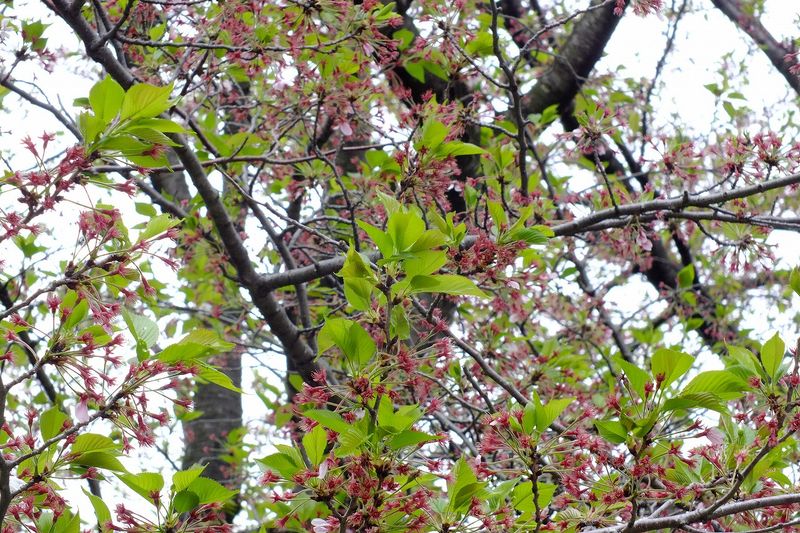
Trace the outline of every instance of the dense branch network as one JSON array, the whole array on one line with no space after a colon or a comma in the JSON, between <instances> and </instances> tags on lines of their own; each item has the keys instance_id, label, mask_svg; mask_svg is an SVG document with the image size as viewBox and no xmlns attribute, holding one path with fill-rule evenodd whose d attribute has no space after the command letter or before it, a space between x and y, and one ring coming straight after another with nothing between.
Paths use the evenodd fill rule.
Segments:
<instances>
[{"instance_id":1,"label":"dense branch network","mask_svg":"<svg viewBox=\"0 0 800 533\"><path fill-rule=\"evenodd\" d=\"M19 62L48 59L34 25L20 31L24 45L0 74L0 86L59 121L80 146L97 146L82 159L73 185L138 190L176 223L175 288L144 289L138 309L165 319L176 309L188 310L181 324L215 329L238 345L217 357L231 385L203 366L171 369L200 377L194 400L203 412L183 424L199 441L188 446L184 469L197 460L211 464L202 474L238 489L249 518L318 531L438 530L542 530L562 528L599 533L624 533L705 527L770 531L796 523L800 495L780 474L798 424L798 355L771 340L760 350L740 322L750 299L729 293L770 259L765 239L771 230L799 231L800 149L780 137L797 129L789 117L783 133L770 130L768 121L702 139L670 127L655 104L673 61L680 61L678 35L694 4L651 0L531 3L531 13L515 0L421 4L413 2L126 2L48 0L42 3L79 39L87 61L109 78L93 88L78 122L23 83ZM660 11L668 18L664 49L651 80L623 79L599 66L624 18ZM270 412L267 439L279 432L289 445L260 460L266 471L259 483L249 482L240 398L244 361L264 355L285 389L256 369L251 381ZM42 298L105 279L105 263L92 260L67 276L1 293L0 318L34 321ZM793 91L800 92L792 48L778 42L742 2L714 0L713 5L753 40ZM96 408L93 416L0 465L0 515L38 483L38 477L16 492L10 490L11 469L112 413L124 394L103 399L83 394L75 403ZM64 382L44 345L25 330L16 339L29 363L13 386L35 377L57 409ZM124 130L140 110L128 111L122 99L167 87L170 99L155 114ZM28 203L30 221L40 215L35 172L4 181ZM611 301L614 294L632 288L639 273L650 285L634 313ZM745 118L727 79L713 90L733 123ZM721 374L707 374L694 362L723 352ZM102 90L123 102L103 124ZM696 420L703 409L720 412L720 429ZM102 296L140 299L110 282ZM755 283L776 294L783 273ZM135 339L144 345L134 319L125 318ZM230 522L241 507L228 507L226 520ZM119 519L140 523L123 509ZM685 440L710 440L694 449Z\"/></svg>"}]
</instances>

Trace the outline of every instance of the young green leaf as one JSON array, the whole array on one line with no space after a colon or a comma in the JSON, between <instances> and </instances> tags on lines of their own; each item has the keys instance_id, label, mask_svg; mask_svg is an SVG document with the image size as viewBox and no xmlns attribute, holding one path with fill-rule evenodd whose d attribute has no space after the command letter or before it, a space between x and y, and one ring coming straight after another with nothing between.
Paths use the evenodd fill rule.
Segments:
<instances>
[{"instance_id":1,"label":"young green leaf","mask_svg":"<svg viewBox=\"0 0 800 533\"><path fill-rule=\"evenodd\" d=\"M681 396L697 393L712 393L725 400L737 398L745 391L749 389L747 383L732 373L726 370L711 370L700 373L691 380L681 392Z\"/></svg>"},{"instance_id":2,"label":"young green leaf","mask_svg":"<svg viewBox=\"0 0 800 533\"><path fill-rule=\"evenodd\" d=\"M626 442L629 433L620 421L612 420L595 420L594 424L602 438L614 444L620 444Z\"/></svg>"},{"instance_id":3,"label":"young green leaf","mask_svg":"<svg viewBox=\"0 0 800 533\"><path fill-rule=\"evenodd\" d=\"M122 103L120 115L120 120L124 120L140 118L152 118L156 117L167 110L170 106L169 98L172 90L172 83L166 86L160 87L144 83L133 85L125 94Z\"/></svg>"},{"instance_id":4,"label":"young green leaf","mask_svg":"<svg viewBox=\"0 0 800 533\"><path fill-rule=\"evenodd\" d=\"M785 353L785 343L776 332L762 347L760 352L762 365L769 376L775 382L779 376L781 366Z\"/></svg>"},{"instance_id":5,"label":"young green leaf","mask_svg":"<svg viewBox=\"0 0 800 533\"><path fill-rule=\"evenodd\" d=\"M689 264L681 269L678 273L677 276L679 287L685 289L691 287L694 282L695 278L695 270L693 265Z\"/></svg>"},{"instance_id":6,"label":"young green leaf","mask_svg":"<svg viewBox=\"0 0 800 533\"><path fill-rule=\"evenodd\" d=\"M283 477L290 480L304 465L298 464L290 454L278 452L256 460L268 469L278 473Z\"/></svg>"},{"instance_id":7,"label":"young green leaf","mask_svg":"<svg viewBox=\"0 0 800 533\"><path fill-rule=\"evenodd\" d=\"M431 151L435 150L445 139L449 133L449 128L442 123L436 120L428 122L423 126L421 138L415 145L415 149L419 150L425 148Z\"/></svg>"},{"instance_id":8,"label":"young green leaf","mask_svg":"<svg viewBox=\"0 0 800 533\"><path fill-rule=\"evenodd\" d=\"M162 214L150 219L145 228L138 236L137 242L143 242L163 233L173 227L179 224L180 220L172 218L170 215Z\"/></svg>"},{"instance_id":9,"label":"young green leaf","mask_svg":"<svg viewBox=\"0 0 800 533\"><path fill-rule=\"evenodd\" d=\"M349 304L355 309L361 311L369 311L371 308L371 295L374 288L373 284L368 279L349 277L344 277L344 288L345 296Z\"/></svg>"},{"instance_id":10,"label":"young green leaf","mask_svg":"<svg viewBox=\"0 0 800 533\"><path fill-rule=\"evenodd\" d=\"M666 388L686 373L691 367L694 362L694 357L685 353L663 348L661 348L654 353L651 359L651 369L653 376L657 381L662 380L661 387Z\"/></svg>"},{"instance_id":11,"label":"young green leaf","mask_svg":"<svg viewBox=\"0 0 800 533\"><path fill-rule=\"evenodd\" d=\"M627 361L619 357L616 361L622 369L631 386L636 393L643 399L645 398L645 384L652 379L648 373Z\"/></svg>"},{"instance_id":12,"label":"young green leaf","mask_svg":"<svg viewBox=\"0 0 800 533\"><path fill-rule=\"evenodd\" d=\"M118 472L127 472L127 470L118 458L115 452L103 451L90 452L82 453L78 458L74 460L73 465L78 466L91 467Z\"/></svg>"},{"instance_id":13,"label":"young green leaf","mask_svg":"<svg viewBox=\"0 0 800 533\"><path fill-rule=\"evenodd\" d=\"M90 91L89 98L89 102L97 118L104 124L110 123L120 112L125 92L123 88L114 80L110 76L106 76L104 79L94 85Z\"/></svg>"},{"instance_id":14,"label":"young green leaf","mask_svg":"<svg viewBox=\"0 0 800 533\"><path fill-rule=\"evenodd\" d=\"M488 298L488 296L476 286L472 280L463 276L457 275L416 275L411 280L410 284L411 294L422 293L439 293L462 296L474 296L482 298Z\"/></svg>"},{"instance_id":15,"label":"young green leaf","mask_svg":"<svg viewBox=\"0 0 800 533\"><path fill-rule=\"evenodd\" d=\"M425 443L435 441L441 439L438 436L414 430L404 430L392 437L387 443L390 449L397 450L413 446L415 447Z\"/></svg>"},{"instance_id":16,"label":"young green leaf","mask_svg":"<svg viewBox=\"0 0 800 533\"><path fill-rule=\"evenodd\" d=\"M161 474L152 472L145 472L137 474L118 474L117 478L139 495L153 503L153 495L160 493L164 485L164 480Z\"/></svg>"},{"instance_id":17,"label":"young green leaf","mask_svg":"<svg viewBox=\"0 0 800 533\"><path fill-rule=\"evenodd\" d=\"M234 384L229 376L206 363L201 361L196 361L195 364L199 366L200 369L197 375L200 382L211 383L230 391L241 394L242 393L241 389Z\"/></svg>"},{"instance_id":18,"label":"young green leaf","mask_svg":"<svg viewBox=\"0 0 800 533\"><path fill-rule=\"evenodd\" d=\"M205 465L184 470L178 471L173 474L172 481L172 490L175 492L180 492L187 488L195 479L201 475L205 468Z\"/></svg>"},{"instance_id":19,"label":"young green leaf","mask_svg":"<svg viewBox=\"0 0 800 533\"><path fill-rule=\"evenodd\" d=\"M351 426L337 413L323 409L313 409L303 412L303 416L315 421L324 427L338 433L343 433Z\"/></svg>"},{"instance_id":20,"label":"young green leaf","mask_svg":"<svg viewBox=\"0 0 800 533\"><path fill-rule=\"evenodd\" d=\"M215 480L205 477L197 477L186 489L198 496L198 503L201 505L215 503L222 503L230 499L238 493L238 491L228 489Z\"/></svg>"},{"instance_id":21,"label":"young green leaf","mask_svg":"<svg viewBox=\"0 0 800 533\"><path fill-rule=\"evenodd\" d=\"M132 336L137 344L137 354L140 361L146 359L149 355L149 349L158 339L159 332L157 324L149 318L145 316L132 313L126 309L123 309L122 314L124 320Z\"/></svg>"},{"instance_id":22,"label":"young green leaf","mask_svg":"<svg viewBox=\"0 0 800 533\"><path fill-rule=\"evenodd\" d=\"M70 449L71 453L79 454L87 452L94 452L99 451L114 450L118 449L118 445L110 438L104 435L89 433L84 433L76 437Z\"/></svg>"},{"instance_id":23,"label":"young green leaf","mask_svg":"<svg viewBox=\"0 0 800 533\"><path fill-rule=\"evenodd\" d=\"M575 401L575 398L560 398L558 399L554 399L542 406L536 408L536 429L540 432L544 432L561 414L567 407Z\"/></svg>"},{"instance_id":24,"label":"young green leaf","mask_svg":"<svg viewBox=\"0 0 800 533\"><path fill-rule=\"evenodd\" d=\"M475 474L472 469L463 457L457 461L453 470L453 481L451 485L448 489L449 499L449 506L452 511L457 512L464 511L468 506L472 499L484 485L484 483L479 483Z\"/></svg>"},{"instance_id":25,"label":"young green leaf","mask_svg":"<svg viewBox=\"0 0 800 533\"><path fill-rule=\"evenodd\" d=\"M70 418L57 407L54 407L42 413L39 419L40 429L43 440L48 440L62 432L63 424Z\"/></svg>"},{"instance_id":26,"label":"young green leaf","mask_svg":"<svg viewBox=\"0 0 800 533\"><path fill-rule=\"evenodd\" d=\"M376 351L376 343L361 325L351 320L340 318L329 318L319 332L317 339L319 354L323 353L333 346L337 346L352 364L360 369L371 360Z\"/></svg>"},{"instance_id":27,"label":"young green leaf","mask_svg":"<svg viewBox=\"0 0 800 533\"><path fill-rule=\"evenodd\" d=\"M387 232L393 243L397 253L400 253L409 250L422 235L425 231L425 226L424 222L419 215L412 211L398 211L390 216L387 225Z\"/></svg>"},{"instance_id":28,"label":"young green leaf","mask_svg":"<svg viewBox=\"0 0 800 533\"><path fill-rule=\"evenodd\" d=\"M309 459L314 466L321 464L325 456L325 451L327 444L327 434L322 425L317 425L309 432L304 435L302 439L303 446Z\"/></svg>"},{"instance_id":29,"label":"young green leaf","mask_svg":"<svg viewBox=\"0 0 800 533\"><path fill-rule=\"evenodd\" d=\"M107 505L103 499L83 489L83 492L89 500L94 510L99 530L103 533L112 530L106 525L112 523L112 515Z\"/></svg>"}]
</instances>

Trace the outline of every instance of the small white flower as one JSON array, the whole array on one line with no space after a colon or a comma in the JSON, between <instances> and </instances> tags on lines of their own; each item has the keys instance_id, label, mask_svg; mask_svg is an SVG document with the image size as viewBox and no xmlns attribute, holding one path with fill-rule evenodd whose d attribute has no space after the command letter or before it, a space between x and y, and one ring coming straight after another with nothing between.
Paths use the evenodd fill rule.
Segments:
<instances>
[{"instance_id":1,"label":"small white flower","mask_svg":"<svg viewBox=\"0 0 800 533\"><path fill-rule=\"evenodd\" d=\"M353 135L353 131L351 126L349 122L345 121L337 125L334 129L338 129L342 134L346 136L350 136Z\"/></svg>"},{"instance_id":2,"label":"small white flower","mask_svg":"<svg viewBox=\"0 0 800 533\"><path fill-rule=\"evenodd\" d=\"M331 532L335 530L336 526L327 519L316 518L311 521L313 528L313 533L327 533Z\"/></svg>"},{"instance_id":3,"label":"small white flower","mask_svg":"<svg viewBox=\"0 0 800 533\"><path fill-rule=\"evenodd\" d=\"M86 400L81 400L78 404L75 409L75 415L77 420L81 423L85 423L89 421L88 406Z\"/></svg>"}]
</instances>

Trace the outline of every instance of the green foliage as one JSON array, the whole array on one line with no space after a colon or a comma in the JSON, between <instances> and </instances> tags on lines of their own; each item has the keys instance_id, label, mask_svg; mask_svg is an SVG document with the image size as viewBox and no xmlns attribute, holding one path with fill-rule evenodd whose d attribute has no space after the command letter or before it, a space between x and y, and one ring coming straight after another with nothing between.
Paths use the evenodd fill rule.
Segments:
<instances>
[{"instance_id":1,"label":"green foliage","mask_svg":"<svg viewBox=\"0 0 800 533\"><path fill-rule=\"evenodd\" d=\"M671 526L773 530L787 527L791 509L757 508L733 515L717 513L723 505L795 493L799 394L798 359L778 334L763 339L742 320L769 302L758 328L790 314L791 292L800 294L799 270L771 272L769 228L794 228L797 119L789 106L754 118L736 78L748 79L747 61L728 53L707 88L717 109L701 129L661 110L657 97L679 67L665 54L656 79L641 76L634 66L596 68L603 46L574 47L587 36L604 42L619 25L616 11L656 12L659 2L597 3L581 13L560 2L539 19L479 3L400 5L378 2L151 3L122 0L53 10L60 27L73 29L82 48L61 53L48 48L49 26L8 1L0 13L3 110L20 100L54 113L66 130L75 130L56 104L59 81L34 73L41 95L27 94L31 64L70 68L83 58L102 68L104 77L77 100L77 145L49 132L21 142L28 162L18 169L18 142L3 154L8 171L0 177L0 242L9 258L2 262L2 388L5 503L12 480L22 482L3 520L8 531L74 533L95 526L58 499L84 476L123 487L127 511L87 492L98 530L155 533L218 531L242 501L238 523L290 531L521 531L644 530L659 514L676 517ZM197 465L176 472L126 461L134 446L156 446L174 461L174 432L202 435L186 445L214 454L231 486L212 479L220 469ZM244 369L243 381L263 412L246 412L247 424L213 413L240 386L212 363L221 353ZM562 72L564 65L582 65L579 92ZM681 9L661 12L664 24L694 15ZM192 390L207 394L200 411L188 407ZM744 13L757 21L767 8L757 1Z\"/></svg>"},{"instance_id":2,"label":"green foliage","mask_svg":"<svg viewBox=\"0 0 800 533\"><path fill-rule=\"evenodd\" d=\"M126 91L110 77L106 77L92 87L88 101L92 113L84 112L79 116L79 127L90 152L102 152L107 156L124 158L141 167L168 166L164 148L176 145L167 135L185 131L182 127L171 120L158 117L171 107L170 97L172 85L159 87L148 84L134 84ZM153 229L147 228L145 235Z\"/></svg>"},{"instance_id":3,"label":"green foliage","mask_svg":"<svg viewBox=\"0 0 800 533\"><path fill-rule=\"evenodd\" d=\"M376 351L376 345L374 341L361 325L348 319L328 319L318 335L318 347L320 354L335 346L340 349L347 359L353 370L358 370L364 367L373 357Z\"/></svg>"}]
</instances>

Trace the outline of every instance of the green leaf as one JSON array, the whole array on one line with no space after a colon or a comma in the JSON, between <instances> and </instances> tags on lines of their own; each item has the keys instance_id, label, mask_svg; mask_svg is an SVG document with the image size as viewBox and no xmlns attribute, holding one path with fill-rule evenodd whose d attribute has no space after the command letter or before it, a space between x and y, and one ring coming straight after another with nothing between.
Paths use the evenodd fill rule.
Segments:
<instances>
[{"instance_id":1,"label":"green leaf","mask_svg":"<svg viewBox=\"0 0 800 533\"><path fill-rule=\"evenodd\" d=\"M170 146L178 146L178 144L173 141L163 133L157 130L150 128L138 126L138 120L135 127L124 128L122 131L151 146L153 145Z\"/></svg>"},{"instance_id":2,"label":"green leaf","mask_svg":"<svg viewBox=\"0 0 800 533\"><path fill-rule=\"evenodd\" d=\"M348 277L344 279L344 286L345 296L349 304L355 309L361 311L369 311L371 308L371 295L374 288L373 284L367 279Z\"/></svg>"},{"instance_id":3,"label":"green leaf","mask_svg":"<svg viewBox=\"0 0 800 533\"><path fill-rule=\"evenodd\" d=\"M152 118L156 117L170 108L169 98L172 90L172 84L162 87L143 83L133 85L125 94L122 103L120 116L120 120L124 120L138 118Z\"/></svg>"},{"instance_id":4,"label":"green leaf","mask_svg":"<svg viewBox=\"0 0 800 533\"><path fill-rule=\"evenodd\" d=\"M296 463L294 459L289 454L283 453L274 453L257 461L262 464L268 469L278 473L285 479L291 479L303 466Z\"/></svg>"},{"instance_id":5,"label":"green leaf","mask_svg":"<svg viewBox=\"0 0 800 533\"><path fill-rule=\"evenodd\" d=\"M410 338L410 325L403 307L398 305L392 307L390 322L390 334L397 337L402 340Z\"/></svg>"},{"instance_id":6,"label":"green leaf","mask_svg":"<svg viewBox=\"0 0 800 533\"><path fill-rule=\"evenodd\" d=\"M454 156L477 155L486 153L486 150L476 145L460 141L451 141L440 146L437 152L444 156Z\"/></svg>"},{"instance_id":7,"label":"green leaf","mask_svg":"<svg viewBox=\"0 0 800 533\"><path fill-rule=\"evenodd\" d=\"M507 227L509 223L508 215L500 202L491 200L487 202L488 211L496 227L499 231L503 227Z\"/></svg>"},{"instance_id":8,"label":"green leaf","mask_svg":"<svg viewBox=\"0 0 800 533\"><path fill-rule=\"evenodd\" d=\"M743 367L748 370L750 375L756 375L760 374L759 367L760 369L760 363L756 356L749 350L745 348L733 345L727 345L726 347L730 358Z\"/></svg>"},{"instance_id":9,"label":"green leaf","mask_svg":"<svg viewBox=\"0 0 800 533\"><path fill-rule=\"evenodd\" d=\"M195 509L199 504L199 497L194 493L187 490L183 490L176 493L173 499L173 506L175 510L180 513L187 513Z\"/></svg>"},{"instance_id":10,"label":"green leaf","mask_svg":"<svg viewBox=\"0 0 800 533\"><path fill-rule=\"evenodd\" d=\"M547 507L551 502L557 486L553 484L541 482L537 482L538 495L537 500L538 505L540 509Z\"/></svg>"},{"instance_id":11,"label":"green leaf","mask_svg":"<svg viewBox=\"0 0 800 533\"><path fill-rule=\"evenodd\" d=\"M147 217L154 217L158 214L153 204L148 202L135 202L135 209L137 213L143 215Z\"/></svg>"},{"instance_id":12,"label":"green leaf","mask_svg":"<svg viewBox=\"0 0 800 533\"><path fill-rule=\"evenodd\" d=\"M681 396L705 392L714 394L725 400L732 399L739 397L742 392L746 391L749 387L746 383L734 374L726 370L711 370L700 373L691 380L681 392Z\"/></svg>"},{"instance_id":13,"label":"green leaf","mask_svg":"<svg viewBox=\"0 0 800 533\"><path fill-rule=\"evenodd\" d=\"M65 329L69 331L82 321L87 316L89 308L88 299L82 298L72 309L71 313L63 323ZM62 310L64 307L62 304Z\"/></svg>"},{"instance_id":14,"label":"green leaf","mask_svg":"<svg viewBox=\"0 0 800 533\"><path fill-rule=\"evenodd\" d=\"M439 440L438 436L414 430L403 430L388 441L387 445L393 450L399 450L407 447L420 445L429 442Z\"/></svg>"},{"instance_id":15,"label":"green leaf","mask_svg":"<svg viewBox=\"0 0 800 533\"><path fill-rule=\"evenodd\" d=\"M476 34L465 44L464 48L470 55L474 56L489 55L493 53L493 37L491 33L486 31L481 31Z\"/></svg>"},{"instance_id":16,"label":"green leaf","mask_svg":"<svg viewBox=\"0 0 800 533\"><path fill-rule=\"evenodd\" d=\"M439 293L463 296L474 296L482 298L488 298L488 295L482 291L468 278L458 275L416 275L411 279L410 286L411 289L410 294L423 293Z\"/></svg>"},{"instance_id":17,"label":"green leaf","mask_svg":"<svg viewBox=\"0 0 800 533\"><path fill-rule=\"evenodd\" d=\"M677 276L679 287L685 289L691 287L694 282L695 278L695 270L693 265L689 264L681 269L678 273Z\"/></svg>"},{"instance_id":18,"label":"green leaf","mask_svg":"<svg viewBox=\"0 0 800 533\"><path fill-rule=\"evenodd\" d=\"M355 426L350 426L347 430L339 434L338 440L340 444L340 447L336 449L335 454L338 457L343 457L355 454L359 452L360 448L368 439L368 435L364 433L361 429Z\"/></svg>"},{"instance_id":19,"label":"green leaf","mask_svg":"<svg viewBox=\"0 0 800 533\"><path fill-rule=\"evenodd\" d=\"M415 149L419 150L424 147L431 151L435 150L445 139L450 132L449 128L442 123L434 120L426 123L423 128L421 138L415 145Z\"/></svg>"},{"instance_id":20,"label":"green leaf","mask_svg":"<svg viewBox=\"0 0 800 533\"><path fill-rule=\"evenodd\" d=\"M569 405L575 401L575 398L558 398L560 399L555 399L540 407L537 406L536 413L536 427L539 432L544 432Z\"/></svg>"},{"instance_id":21,"label":"green leaf","mask_svg":"<svg viewBox=\"0 0 800 533\"><path fill-rule=\"evenodd\" d=\"M657 350L653 355L651 361L651 370L654 377L663 376L662 388L666 388L686 373L691 367L694 362L694 357L685 353L663 348Z\"/></svg>"},{"instance_id":22,"label":"green leaf","mask_svg":"<svg viewBox=\"0 0 800 533\"><path fill-rule=\"evenodd\" d=\"M412 211L405 212L396 212L389 217L387 228L387 233L392 240L398 253L403 252L411 248L414 244L422 235L425 231L425 226L424 222L419 215Z\"/></svg>"},{"instance_id":23,"label":"green leaf","mask_svg":"<svg viewBox=\"0 0 800 533\"><path fill-rule=\"evenodd\" d=\"M73 464L88 467L93 467L118 472L127 472L127 470L114 453L110 453L107 451L97 451L91 452L82 453L79 458L75 459Z\"/></svg>"},{"instance_id":24,"label":"green leaf","mask_svg":"<svg viewBox=\"0 0 800 533\"><path fill-rule=\"evenodd\" d=\"M77 436L74 441L70 449L71 453L78 454L89 452L112 450L118 449L118 445L110 438L104 435L90 433L86 433Z\"/></svg>"},{"instance_id":25,"label":"green leaf","mask_svg":"<svg viewBox=\"0 0 800 533\"><path fill-rule=\"evenodd\" d=\"M393 33L392 36L393 39L399 41L397 46L399 51L405 50L413 41L415 37L414 33L404 27Z\"/></svg>"},{"instance_id":26,"label":"green leaf","mask_svg":"<svg viewBox=\"0 0 800 533\"><path fill-rule=\"evenodd\" d=\"M424 69L429 72L444 81L449 81L449 77L447 72L445 71L443 67L436 63L427 60L423 60Z\"/></svg>"},{"instance_id":27,"label":"green leaf","mask_svg":"<svg viewBox=\"0 0 800 533\"><path fill-rule=\"evenodd\" d=\"M241 394L242 392L240 388L234 385L230 377L226 374L206 363L202 362L195 363L200 367L200 370L196 377L202 382L211 383L221 387L227 390Z\"/></svg>"},{"instance_id":28,"label":"green leaf","mask_svg":"<svg viewBox=\"0 0 800 533\"><path fill-rule=\"evenodd\" d=\"M145 228L138 236L137 242L142 242L156 236L161 234L180 223L180 220L172 217L166 214L162 214L150 219Z\"/></svg>"},{"instance_id":29,"label":"green leaf","mask_svg":"<svg viewBox=\"0 0 800 533\"><path fill-rule=\"evenodd\" d=\"M425 83L425 70L423 65L418 62L406 61L403 66L408 73L410 75L421 83Z\"/></svg>"},{"instance_id":30,"label":"green leaf","mask_svg":"<svg viewBox=\"0 0 800 533\"><path fill-rule=\"evenodd\" d=\"M735 119L736 115L736 110L731 102L727 100L726 100L722 102L723 107L725 111L731 119Z\"/></svg>"},{"instance_id":31,"label":"green leaf","mask_svg":"<svg viewBox=\"0 0 800 533\"><path fill-rule=\"evenodd\" d=\"M157 359L163 362L171 364L180 361L187 361L219 353L226 352L232 349L234 345L225 341L214 331L202 329L195 329L178 342L169 346L159 353Z\"/></svg>"},{"instance_id":32,"label":"green leaf","mask_svg":"<svg viewBox=\"0 0 800 533\"><path fill-rule=\"evenodd\" d=\"M447 256L445 252L440 250L426 250L413 253L415 254L412 257L403 261L403 269L407 276L412 277L419 275L429 275L437 271L447 263Z\"/></svg>"},{"instance_id":33,"label":"green leaf","mask_svg":"<svg viewBox=\"0 0 800 533\"><path fill-rule=\"evenodd\" d=\"M718 395L708 392L699 392L697 393L683 393L676 397L668 399L663 406L664 412L671 411L685 410L695 408L709 409L717 412L724 413L728 411L725 403Z\"/></svg>"},{"instance_id":34,"label":"green leaf","mask_svg":"<svg viewBox=\"0 0 800 533\"><path fill-rule=\"evenodd\" d=\"M302 439L303 446L309 459L314 466L320 465L325 457L325 451L327 444L327 434L322 425L317 425L309 432L304 435Z\"/></svg>"},{"instance_id":35,"label":"green leaf","mask_svg":"<svg viewBox=\"0 0 800 533\"><path fill-rule=\"evenodd\" d=\"M137 354L141 362L149 356L149 349L158 339L159 332L157 324L149 318L145 316L132 313L126 309L123 309L122 314L124 320L132 336L137 343Z\"/></svg>"},{"instance_id":36,"label":"green leaf","mask_svg":"<svg viewBox=\"0 0 800 533\"><path fill-rule=\"evenodd\" d=\"M462 511L466 509L470 503L472 498L483 485L477 481L477 477L463 457L456 462L453 471L453 482L451 486L448 490L449 498L449 505L452 510L456 512Z\"/></svg>"},{"instance_id":37,"label":"green leaf","mask_svg":"<svg viewBox=\"0 0 800 533\"><path fill-rule=\"evenodd\" d=\"M149 155L141 155L131 154L125 156L130 162L139 167L148 168L169 167L170 163L165 153L161 153L156 157Z\"/></svg>"},{"instance_id":38,"label":"green leaf","mask_svg":"<svg viewBox=\"0 0 800 533\"><path fill-rule=\"evenodd\" d=\"M179 492L185 489L197 478L201 475L205 468L205 466L201 466L175 472L172 477L172 490L175 492Z\"/></svg>"},{"instance_id":39,"label":"green leaf","mask_svg":"<svg viewBox=\"0 0 800 533\"><path fill-rule=\"evenodd\" d=\"M621 358L617 358L616 360L625 374L634 391L643 399L645 398L645 385L652 378L649 374L643 370Z\"/></svg>"},{"instance_id":40,"label":"green leaf","mask_svg":"<svg viewBox=\"0 0 800 533\"><path fill-rule=\"evenodd\" d=\"M152 503L154 501L152 495L160 493L165 483L161 474L150 472L144 472L137 474L118 474L116 477L132 490Z\"/></svg>"},{"instance_id":41,"label":"green leaf","mask_svg":"<svg viewBox=\"0 0 800 533\"><path fill-rule=\"evenodd\" d=\"M364 153L364 157L366 161L370 168L381 167L386 160L390 159L389 155L383 150L369 150Z\"/></svg>"},{"instance_id":42,"label":"green leaf","mask_svg":"<svg viewBox=\"0 0 800 533\"><path fill-rule=\"evenodd\" d=\"M541 409L541 404L535 392L534 394L534 399L526 404L523 410L522 427L526 434L532 434L534 429L536 429L536 415L537 409Z\"/></svg>"},{"instance_id":43,"label":"green leaf","mask_svg":"<svg viewBox=\"0 0 800 533\"><path fill-rule=\"evenodd\" d=\"M238 493L238 491L228 489L215 480L204 477L199 477L190 483L186 490L190 491L198 496L198 504L201 505L212 503L221 503L227 501Z\"/></svg>"},{"instance_id":44,"label":"green leaf","mask_svg":"<svg viewBox=\"0 0 800 533\"><path fill-rule=\"evenodd\" d=\"M96 115L86 112L79 114L78 121L78 127L85 140L88 142L94 142L105 129L106 124Z\"/></svg>"},{"instance_id":45,"label":"green leaf","mask_svg":"<svg viewBox=\"0 0 800 533\"><path fill-rule=\"evenodd\" d=\"M89 102L96 116L105 124L110 123L120 112L125 92L123 88L114 80L110 76L106 76L103 80L95 84L90 91L89 98Z\"/></svg>"},{"instance_id":46,"label":"green leaf","mask_svg":"<svg viewBox=\"0 0 800 533\"><path fill-rule=\"evenodd\" d=\"M708 84L704 85L704 87L711 92L714 96L719 97L723 92L716 83L712 83Z\"/></svg>"},{"instance_id":47,"label":"green leaf","mask_svg":"<svg viewBox=\"0 0 800 533\"><path fill-rule=\"evenodd\" d=\"M503 236L502 240L504 243L509 242L523 241L531 245L539 245L546 244L549 239L541 230L535 227L529 227L525 228L521 228L511 231Z\"/></svg>"},{"instance_id":48,"label":"green leaf","mask_svg":"<svg viewBox=\"0 0 800 533\"><path fill-rule=\"evenodd\" d=\"M50 531L50 533L80 533L80 518L79 513L74 513L74 514L67 510L59 518Z\"/></svg>"},{"instance_id":49,"label":"green leaf","mask_svg":"<svg viewBox=\"0 0 800 533\"><path fill-rule=\"evenodd\" d=\"M54 407L42 413L39 420L42 439L46 441L61 433L64 422L70 418L56 407Z\"/></svg>"},{"instance_id":50,"label":"green leaf","mask_svg":"<svg viewBox=\"0 0 800 533\"><path fill-rule=\"evenodd\" d=\"M107 505L102 498L98 497L84 489L83 488L83 492L89 500L94 510L98 525L102 533L112 530L105 525L112 522L112 515Z\"/></svg>"},{"instance_id":51,"label":"green leaf","mask_svg":"<svg viewBox=\"0 0 800 533\"><path fill-rule=\"evenodd\" d=\"M436 248L442 245L447 241L446 236L436 229L424 231L408 250L409 252L413 252L415 254L425 251L431 251L431 249Z\"/></svg>"},{"instance_id":52,"label":"green leaf","mask_svg":"<svg viewBox=\"0 0 800 533\"><path fill-rule=\"evenodd\" d=\"M337 413L323 409L314 409L303 412L303 416L315 421L324 427L340 434L346 431L351 426Z\"/></svg>"},{"instance_id":53,"label":"green leaf","mask_svg":"<svg viewBox=\"0 0 800 533\"><path fill-rule=\"evenodd\" d=\"M372 280L376 279L367 259L355 250L351 244L346 255L344 264L337 274L344 278L352 278ZM392 254L392 245L389 243L388 253ZM385 235L376 228L370 226L373 230Z\"/></svg>"},{"instance_id":54,"label":"green leaf","mask_svg":"<svg viewBox=\"0 0 800 533\"><path fill-rule=\"evenodd\" d=\"M795 294L800 295L800 269L795 268L791 271L790 278L790 286L795 293Z\"/></svg>"},{"instance_id":55,"label":"green leaf","mask_svg":"<svg viewBox=\"0 0 800 533\"><path fill-rule=\"evenodd\" d=\"M762 365L774 383L779 376L781 366L785 353L785 343L776 332L762 347L760 352Z\"/></svg>"},{"instance_id":56,"label":"green leaf","mask_svg":"<svg viewBox=\"0 0 800 533\"><path fill-rule=\"evenodd\" d=\"M612 420L595 420L594 424L602 438L614 444L620 444L626 442L629 433L620 421Z\"/></svg>"},{"instance_id":57,"label":"green leaf","mask_svg":"<svg viewBox=\"0 0 800 533\"><path fill-rule=\"evenodd\" d=\"M145 152L151 150L152 144L144 142L130 135L124 134L118 134L107 138L96 146L96 149L108 152L115 152L125 156L133 156L140 155Z\"/></svg>"},{"instance_id":58,"label":"green leaf","mask_svg":"<svg viewBox=\"0 0 800 533\"><path fill-rule=\"evenodd\" d=\"M182 133L187 132L185 128L179 124L169 119L153 118L149 118L145 119L140 119L135 122L138 127L143 127L155 130L164 133Z\"/></svg>"},{"instance_id":59,"label":"green leaf","mask_svg":"<svg viewBox=\"0 0 800 533\"><path fill-rule=\"evenodd\" d=\"M351 320L339 318L329 318L321 329L317 338L319 353L323 353L334 345L339 347L348 360L360 369L369 362L376 352L376 343L361 325Z\"/></svg>"},{"instance_id":60,"label":"green leaf","mask_svg":"<svg viewBox=\"0 0 800 533\"><path fill-rule=\"evenodd\" d=\"M421 418L423 414L418 405L414 404L406 405L395 410L390 399L384 397L379 407L378 424L381 428L387 429L391 433L398 433L409 428Z\"/></svg>"}]
</instances>

